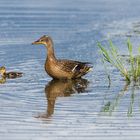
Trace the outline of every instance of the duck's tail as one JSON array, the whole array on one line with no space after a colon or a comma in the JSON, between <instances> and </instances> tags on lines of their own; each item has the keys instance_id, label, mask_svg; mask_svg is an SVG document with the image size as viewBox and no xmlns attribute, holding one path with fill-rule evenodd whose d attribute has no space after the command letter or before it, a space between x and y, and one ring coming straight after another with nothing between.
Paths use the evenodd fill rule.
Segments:
<instances>
[{"instance_id":1,"label":"duck's tail","mask_svg":"<svg viewBox=\"0 0 140 140\"><path fill-rule=\"evenodd\" d=\"M80 71L77 75L76 77L79 78L83 76L89 72L93 70L93 66L90 64L89 66L89 63L87 63L82 67L84 68L80 69Z\"/></svg>"}]
</instances>

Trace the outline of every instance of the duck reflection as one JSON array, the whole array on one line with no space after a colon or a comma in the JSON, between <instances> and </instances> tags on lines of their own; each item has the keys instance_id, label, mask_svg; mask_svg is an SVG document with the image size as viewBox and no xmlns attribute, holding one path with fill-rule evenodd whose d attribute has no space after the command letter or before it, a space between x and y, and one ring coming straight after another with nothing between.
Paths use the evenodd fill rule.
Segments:
<instances>
[{"instance_id":1,"label":"duck reflection","mask_svg":"<svg viewBox=\"0 0 140 140\"><path fill-rule=\"evenodd\" d=\"M66 97L71 95L72 94L76 93L80 93L84 92L87 87L89 83L89 81L85 79L77 79L75 80L53 80L48 83L45 88L45 93L47 101L47 109L46 113L38 116L37 118L41 118L43 119L51 117L53 115L54 111L55 104L57 97Z\"/></svg>"}]
</instances>

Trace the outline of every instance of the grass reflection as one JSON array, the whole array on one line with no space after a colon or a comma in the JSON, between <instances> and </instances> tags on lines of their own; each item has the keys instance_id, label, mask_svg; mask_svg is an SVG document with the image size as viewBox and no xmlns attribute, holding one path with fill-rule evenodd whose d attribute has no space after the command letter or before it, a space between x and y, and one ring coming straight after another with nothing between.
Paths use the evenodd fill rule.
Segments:
<instances>
[{"instance_id":1,"label":"grass reflection","mask_svg":"<svg viewBox=\"0 0 140 140\"><path fill-rule=\"evenodd\" d=\"M135 97L135 87L133 86L131 90L131 99L130 97L131 101L130 99L130 105L129 105L127 114L129 117L132 116L133 110L134 101Z\"/></svg>"},{"instance_id":2,"label":"grass reflection","mask_svg":"<svg viewBox=\"0 0 140 140\"><path fill-rule=\"evenodd\" d=\"M133 115L133 111L135 100L135 94L136 86L132 86L128 84L126 84L123 88L117 95L113 101L109 101L102 107L100 113L101 111L101 115L113 116L112 115L112 113L116 111L114 110L119 107L120 103L120 101L124 95L129 93L131 94L130 97L130 103L128 104L127 115L128 117L132 117Z\"/></svg>"}]
</instances>

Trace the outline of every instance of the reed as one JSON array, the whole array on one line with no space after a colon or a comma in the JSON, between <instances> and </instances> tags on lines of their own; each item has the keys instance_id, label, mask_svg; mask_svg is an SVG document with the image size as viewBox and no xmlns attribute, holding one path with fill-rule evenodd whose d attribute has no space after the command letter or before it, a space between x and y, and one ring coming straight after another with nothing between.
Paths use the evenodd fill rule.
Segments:
<instances>
[{"instance_id":1,"label":"reed","mask_svg":"<svg viewBox=\"0 0 140 140\"><path fill-rule=\"evenodd\" d=\"M98 46L100 49L100 51L102 55L102 60L104 63L107 62L109 63L119 70L121 74L129 84L130 82L134 81L132 82L138 82L140 78L140 48L139 46L138 52L138 56L134 56L133 53L133 47L131 42L129 38L127 41L127 45L129 56L128 55L129 59L128 57L129 64L127 66L126 63L123 59L118 53L117 47L115 46L111 40L109 40L109 45L107 50L100 42L98 42Z\"/></svg>"}]
</instances>

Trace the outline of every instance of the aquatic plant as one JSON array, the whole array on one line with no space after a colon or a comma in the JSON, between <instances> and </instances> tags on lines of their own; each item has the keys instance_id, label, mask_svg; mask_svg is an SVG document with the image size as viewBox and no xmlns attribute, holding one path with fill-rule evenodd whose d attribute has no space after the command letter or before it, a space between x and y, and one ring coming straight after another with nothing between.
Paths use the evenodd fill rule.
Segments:
<instances>
[{"instance_id":1,"label":"aquatic plant","mask_svg":"<svg viewBox=\"0 0 140 140\"><path fill-rule=\"evenodd\" d=\"M140 48L139 46L138 52L138 56L134 56L133 53L133 47L131 42L129 38L127 41L128 54L129 52L128 59L129 65L126 65L126 63L121 55L118 54L118 50L116 46L115 46L111 40L109 40L109 46L107 50L100 42L98 42L98 46L100 49L100 51L102 55L102 59L103 63L107 62L109 63L119 70L121 74L129 84L130 82L134 81L132 82L138 82L140 78ZM106 67L105 68L106 70Z\"/></svg>"}]
</instances>

